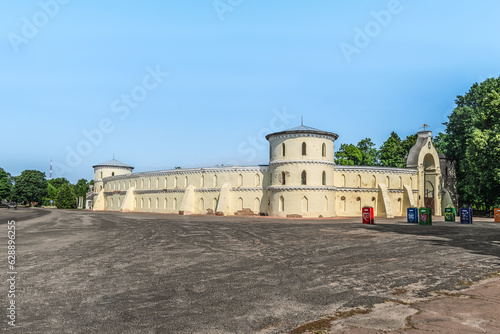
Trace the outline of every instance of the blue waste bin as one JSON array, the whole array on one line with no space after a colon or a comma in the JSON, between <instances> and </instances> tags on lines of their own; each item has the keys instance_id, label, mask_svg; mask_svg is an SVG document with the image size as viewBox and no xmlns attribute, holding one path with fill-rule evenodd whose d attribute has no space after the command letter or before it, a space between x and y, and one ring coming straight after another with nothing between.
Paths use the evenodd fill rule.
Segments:
<instances>
[{"instance_id":1,"label":"blue waste bin","mask_svg":"<svg viewBox=\"0 0 500 334\"><path fill-rule=\"evenodd\" d=\"M461 208L460 211L460 220L461 224L472 224L473 222L472 215L473 213L472 208Z\"/></svg>"},{"instance_id":2,"label":"blue waste bin","mask_svg":"<svg viewBox=\"0 0 500 334\"><path fill-rule=\"evenodd\" d=\"M408 208L407 211L407 222L410 223L419 223L418 216L418 208Z\"/></svg>"}]
</instances>

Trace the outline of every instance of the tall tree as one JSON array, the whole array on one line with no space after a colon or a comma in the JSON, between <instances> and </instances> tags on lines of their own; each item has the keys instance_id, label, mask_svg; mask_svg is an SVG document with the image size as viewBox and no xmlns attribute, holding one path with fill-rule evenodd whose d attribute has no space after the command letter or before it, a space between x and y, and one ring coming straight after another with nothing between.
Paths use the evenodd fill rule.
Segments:
<instances>
[{"instance_id":1,"label":"tall tree","mask_svg":"<svg viewBox=\"0 0 500 334\"><path fill-rule=\"evenodd\" d=\"M357 147L361 152L362 157L361 160L360 165L367 166L376 166L378 163L378 151L375 144L372 142L370 138L365 138L358 142Z\"/></svg>"},{"instance_id":2,"label":"tall tree","mask_svg":"<svg viewBox=\"0 0 500 334\"><path fill-rule=\"evenodd\" d=\"M479 206L484 206L488 209L493 205L500 205L500 77L488 79L479 84L475 82L464 96L457 96L455 108L445 124L446 128L439 145L445 155L457 160L457 188L461 202L475 204Z\"/></svg>"},{"instance_id":3,"label":"tall tree","mask_svg":"<svg viewBox=\"0 0 500 334\"><path fill-rule=\"evenodd\" d=\"M56 178L54 179L48 180L48 183L55 187L57 189L59 189L62 185L66 184L69 185L71 184L70 181L65 178L61 177L60 178Z\"/></svg>"},{"instance_id":4,"label":"tall tree","mask_svg":"<svg viewBox=\"0 0 500 334\"><path fill-rule=\"evenodd\" d=\"M75 193L77 197L85 197L87 192L89 191L89 182L85 179L81 178L83 179L79 179L75 185L74 190L75 188Z\"/></svg>"},{"instance_id":5,"label":"tall tree","mask_svg":"<svg viewBox=\"0 0 500 334\"><path fill-rule=\"evenodd\" d=\"M15 183L12 192L13 196L16 200L21 202L26 201L31 203L34 202L41 202L43 198L47 193L47 182L45 178L45 173L35 170L26 170L21 173L21 175L15 178Z\"/></svg>"},{"instance_id":6,"label":"tall tree","mask_svg":"<svg viewBox=\"0 0 500 334\"><path fill-rule=\"evenodd\" d=\"M11 178L10 174L6 172L3 168L0 168L0 201L4 199L10 198L12 186Z\"/></svg>"},{"instance_id":7,"label":"tall tree","mask_svg":"<svg viewBox=\"0 0 500 334\"><path fill-rule=\"evenodd\" d=\"M335 155L335 163L338 165L360 165L363 157L361 150L357 147L352 144L341 144L339 149Z\"/></svg>"},{"instance_id":8,"label":"tall tree","mask_svg":"<svg viewBox=\"0 0 500 334\"><path fill-rule=\"evenodd\" d=\"M58 209L76 209L77 207L76 196L73 189L70 185L64 184L59 188L55 201L55 205L56 205Z\"/></svg>"},{"instance_id":9,"label":"tall tree","mask_svg":"<svg viewBox=\"0 0 500 334\"><path fill-rule=\"evenodd\" d=\"M402 142L399 136L393 131L390 136L382 145L379 150L379 154L380 160L381 165L387 167L397 167L401 168L406 166L406 159L407 151L404 150L402 146Z\"/></svg>"}]
</instances>

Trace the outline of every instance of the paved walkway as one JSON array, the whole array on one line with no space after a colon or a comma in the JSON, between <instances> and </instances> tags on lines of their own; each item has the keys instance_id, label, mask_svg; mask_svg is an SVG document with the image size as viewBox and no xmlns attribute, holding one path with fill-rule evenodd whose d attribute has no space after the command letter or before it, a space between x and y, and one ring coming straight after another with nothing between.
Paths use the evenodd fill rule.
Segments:
<instances>
[{"instance_id":1,"label":"paved walkway","mask_svg":"<svg viewBox=\"0 0 500 334\"><path fill-rule=\"evenodd\" d=\"M500 333L500 277L496 277L483 281L470 288L453 293L441 292L436 297L407 305L395 303L386 303L377 305L369 314L355 316L333 322L331 333L347 333L362 334L387 333Z\"/></svg>"}]
</instances>

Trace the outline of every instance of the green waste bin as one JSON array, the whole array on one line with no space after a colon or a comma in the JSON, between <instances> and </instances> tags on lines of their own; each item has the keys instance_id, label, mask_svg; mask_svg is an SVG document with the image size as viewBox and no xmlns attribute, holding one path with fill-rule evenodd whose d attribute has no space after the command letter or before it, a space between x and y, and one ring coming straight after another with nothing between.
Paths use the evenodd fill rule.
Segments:
<instances>
[{"instance_id":1,"label":"green waste bin","mask_svg":"<svg viewBox=\"0 0 500 334\"><path fill-rule=\"evenodd\" d=\"M455 222L456 217L456 213L455 208L445 208L445 221L454 222Z\"/></svg>"},{"instance_id":2,"label":"green waste bin","mask_svg":"<svg viewBox=\"0 0 500 334\"><path fill-rule=\"evenodd\" d=\"M432 225L432 215L431 208L420 208L419 211L419 225Z\"/></svg>"}]
</instances>

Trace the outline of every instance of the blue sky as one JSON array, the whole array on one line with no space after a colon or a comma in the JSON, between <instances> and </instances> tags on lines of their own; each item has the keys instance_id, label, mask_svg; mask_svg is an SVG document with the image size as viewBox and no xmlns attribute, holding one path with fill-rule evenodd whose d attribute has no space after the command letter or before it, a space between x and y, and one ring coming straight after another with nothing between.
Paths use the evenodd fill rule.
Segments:
<instances>
[{"instance_id":1,"label":"blue sky","mask_svg":"<svg viewBox=\"0 0 500 334\"><path fill-rule=\"evenodd\" d=\"M500 76L500 1L341 1L188 0L154 1L110 1L42 0L4 3L0 15L0 115L3 143L0 147L0 167L16 176L26 169L37 169L48 173L51 156L54 162L54 177L65 177L74 182L80 178L92 179L92 165L114 158L136 167L136 171L235 164L241 165L264 164L268 163L268 148L263 137L267 132L298 126L302 114L305 125L340 134L335 147L369 137L379 146L394 130L403 138L420 130L419 126L426 122L434 133L444 130L443 124L453 109L456 95L464 94L473 83Z\"/></svg>"}]
</instances>

